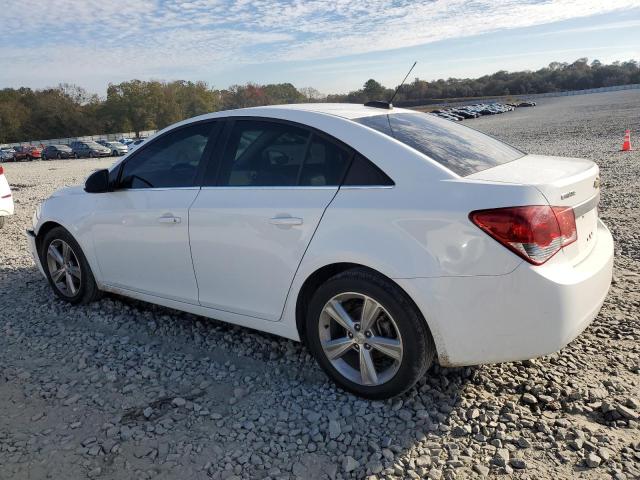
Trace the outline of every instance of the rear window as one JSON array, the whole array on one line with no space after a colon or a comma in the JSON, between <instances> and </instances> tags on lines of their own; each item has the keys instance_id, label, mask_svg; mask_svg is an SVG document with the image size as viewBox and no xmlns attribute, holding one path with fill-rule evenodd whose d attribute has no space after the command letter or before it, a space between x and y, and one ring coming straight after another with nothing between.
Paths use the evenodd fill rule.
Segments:
<instances>
[{"instance_id":1,"label":"rear window","mask_svg":"<svg viewBox=\"0 0 640 480\"><path fill-rule=\"evenodd\" d=\"M354 119L354 121L390 136L422 153L459 175L465 176L512 161L524 156L524 153L491 137L472 129L435 116L421 113L398 113L372 116Z\"/></svg>"}]
</instances>

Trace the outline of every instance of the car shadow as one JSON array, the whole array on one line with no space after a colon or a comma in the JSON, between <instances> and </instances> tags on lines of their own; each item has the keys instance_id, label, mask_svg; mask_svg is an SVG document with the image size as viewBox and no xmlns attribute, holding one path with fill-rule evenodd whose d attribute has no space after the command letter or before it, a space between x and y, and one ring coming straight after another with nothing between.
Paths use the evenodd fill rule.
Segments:
<instances>
[{"instance_id":1,"label":"car shadow","mask_svg":"<svg viewBox=\"0 0 640 480\"><path fill-rule=\"evenodd\" d=\"M286 455L295 475L307 479L333 477L351 467L361 476L382 471L419 445L423 453L419 465L413 465L419 475L425 476L435 458L456 459L467 454L455 444L441 441L443 437L471 435L459 422L449 421L467 386L473 384L476 368L442 368L436 364L410 391L392 399L377 402L359 398L338 388L324 375L304 345L273 335L110 294L87 306L71 306L57 299L36 268L0 269L0 289L10 301L0 304L0 331L11 332L0 343L3 362L32 371L25 381L35 390L53 375L66 383L86 382L87 374L99 377L95 389L86 394L102 400L92 404L88 417L116 414L116 420L128 427L149 431L148 424L158 425L171 418L173 430L137 441L155 448L163 440L170 444L189 434L198 447L193 454L202 464L252 445L269 445L269 439L279 439L286 447L273 447L275 455ZM141 467L166 462L168 457L139 458L123 449L120 454ZM28 360L30 347L45 363L34 370ZM177 409L172 399L182 397L191 410ZM51 397L49 407L52 418L61 404ZM15 338L29 347L16 349ZM148 416L143 414L148 406L154 412ZM106 433L95 431L98 438ZM242 460L233 456L231 463Z\"/></svg>"}]
</instances>

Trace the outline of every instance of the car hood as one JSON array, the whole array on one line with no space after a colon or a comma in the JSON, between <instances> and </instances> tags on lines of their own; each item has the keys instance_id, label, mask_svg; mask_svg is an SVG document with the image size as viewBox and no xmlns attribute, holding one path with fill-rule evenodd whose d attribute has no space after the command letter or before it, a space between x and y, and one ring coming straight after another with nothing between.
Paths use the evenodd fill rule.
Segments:
<instances>
[{"instance_id":1,"label":"car hood","mask_svg":"<svg viewBox=\"0 0 640 480\"><path fill-rule=\"evenodd\" d=\"M84 188L81 184L76 186L71 186L62 188L56 191L52 194L50 198L52 198L73 195L81 195L85 193Z\"/></svg>"}]
</instances>

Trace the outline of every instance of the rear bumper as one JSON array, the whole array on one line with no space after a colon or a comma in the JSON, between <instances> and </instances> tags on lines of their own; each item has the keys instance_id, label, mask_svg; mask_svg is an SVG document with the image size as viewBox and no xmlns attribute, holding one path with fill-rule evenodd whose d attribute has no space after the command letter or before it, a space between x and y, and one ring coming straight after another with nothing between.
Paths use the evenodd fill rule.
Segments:
<instances>
[{"instance_id":1,"label":"rear bumper","mask_svg":"<svg viewBox=\"0 0 640 480\"><path fill-rule=\"evenodd\" d=\"M493 363L529 359L558 351L581 333L597 315L605 299L611 282L613 265L613 239L605 225L598 219L597 243L587 258L574 267L563 261L535 267L523 262L510 274L499 276L489 276L403 279L396 280L416 302L431 328L438 351L440 363L448 366Z\"/></svg>"},{"instance_id":2,"label":"rear bumper","mask_svg":"<svg viewBox=\"0 0 640 480\"><path fill-rule=\"evenodd\" d=\"M36 239L35 234L33 230L27 229L26 234L27 239L28 249L35 263L43 276L46 278L46 275L41 264L39 256L37 252Z\"/></svg>"},{"instance_id":3,"label":"rear bumper","mask_svg":"<svg viewBox=\"0 0 640 480\"><path fill-rule=\"evenodd\" d=\"M0 216L6 216L14 214L14 207L13 198L10 192L8 193L0 194ZM7 198L1 198L5 195L9 195Z\"/></svg>"}]
</instances>

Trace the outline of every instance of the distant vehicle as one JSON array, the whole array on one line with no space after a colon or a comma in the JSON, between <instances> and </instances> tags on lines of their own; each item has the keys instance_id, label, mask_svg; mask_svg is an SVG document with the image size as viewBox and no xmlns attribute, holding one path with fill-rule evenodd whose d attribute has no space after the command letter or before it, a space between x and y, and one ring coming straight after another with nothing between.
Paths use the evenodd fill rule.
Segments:
<instances>
[{"instance_id":1,"label":"distant vehicle","mask_svg":"<svg viewBox=\"0 0 640 480\"><path fill-rule=\"evenodd\" d=\"M133 151L135 149L143 143L146 139L147 138L142 138L134 141L128 145L129 152Z\"/></svg>"},{"instance_id":2,"label":"distant vehicle","mask_svg":"<svg viewBox=\"0 0 640 480\"><path fill-rule=\"evenodd\" d=\"M15 150L10 147L6 147L8 148L4 148L0 149L0 161L13 161L14 157Z\"/></svg>"},{"instance_id":3,"label":"distant vehicle","mask_svg":"<svg viewBox=\"0 0 640 480\"><path fill-rule=\"evenodd\" d=\"M303 341L325 371L344 389L372 399L388 398L406 391L424 376L437 355L440 364L460 366L527 359L557 351L580 334L597 315L605 299L612 278L613 238L598 216L600 186L598 165L589 160L526 154L477 131L416 111L345 104L305 104L241 109L209 114L167 128L108 169L94 171L84 184L59 190L36 210L28 237L30 253L57 296L72 305L96 300L103 290Z\"/></svg>"},{"instance_id":4,"label":"distant vehicle","mask_svg":"<svg viewBox=\"0 0 640 480\"><path fill-rule=\"evenodd\" d=\"M105 141L101 144L111 150L111 156L119 156L127 154L129 150L128 146L116 141Z\"/></svg>"},{"instance_id":5,"label":"distant vehicle","mask_svg":"<svg viewBox=\"0 0 640 480\"><path fill-rule=\"evenodd\" d=\"M72 149L67 145L57 144L46 146L42 153L42 160L53 159L61 159L72 158L74 155Z\"/></svg>"},{"instance_id":6,"label":"distant vehicle","mask_svg":"<svg viewBox=\"0 0 640 480\"><path fill-rule=\"evenodd\" d=\"M73 151L75 158L84 158L88 157L92 158L101 157L107 157L111 155L111 150L108 148L101 145L94 141L73 141L70 146Z\"/></svg>"},{"instance_id":7,"label":"distant vehicle","mask_svg":"<svg viewBox=\"0 0 640 480\"><path fill-rule=\"evenodd\" d=\"M518 107L532 107L536 106L536 102L530 101L525 101L518 104Z\"/></svg>"},{"instance_id":8,"label":"distant vehicle","mask_svg":"<svg viewBox=\"0 0 640 480\"><path fill-rule=\"evenodd\" d=\"M125 145L128 145L134 142L134 139L132 139L127 137L123 137L117 141Z\"/></svg>"},{"instance_id":9,"label":"distant vehicle","mask_svg":"<svg viewBox=\"0 0 640 480\"><path fill-rule=\"evenodd\" d=\"M14 206L12 197L12 193L9 186L4 174L4 170L2 166L0 166L0 229L4 226L6 216L13 215L14 211Z\"/></svg>"},{"instance_id":10,"label":"distant vehicle","mask_svg":"<svg viewBox=\"0 0 640 480\"><path fill-rule=\"evenodd\" d=\"M37 158L41 158L41 151L38 147L30 145L14 147L15 152L14 153L14 161L33 160Z\"/></svg>"}]
</instances>

